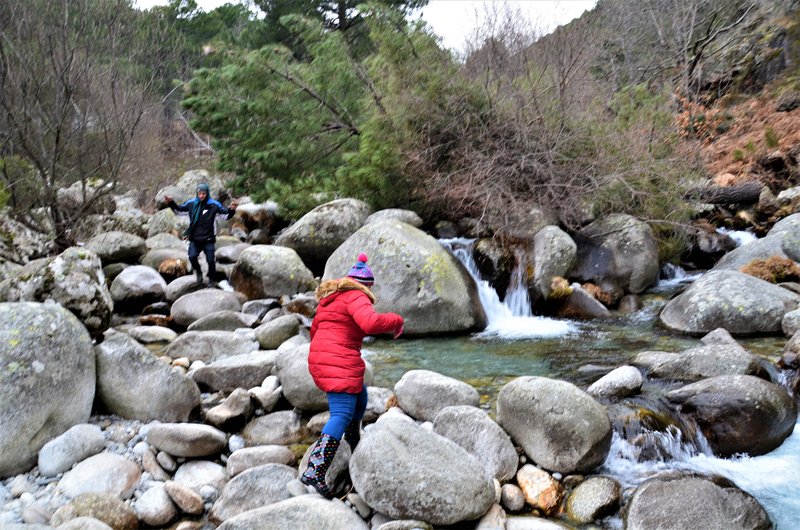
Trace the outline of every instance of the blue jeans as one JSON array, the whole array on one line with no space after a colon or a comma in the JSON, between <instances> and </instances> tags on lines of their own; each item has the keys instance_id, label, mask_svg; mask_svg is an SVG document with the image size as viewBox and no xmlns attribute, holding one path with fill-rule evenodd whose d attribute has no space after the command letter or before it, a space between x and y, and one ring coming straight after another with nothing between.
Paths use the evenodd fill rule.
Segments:
<instances>
[{"instance_id":1,"label":"blue jeans","mask_svg":"<svg viewBox=\"0 0 800 530\"><path fill-rule=\"evenodd\" d=\"M327 434L337 440L341 440L345 430L352 421L358 421L363 418L367 404L367 387L364 385L361 392L357 394L338 392L331 392L327 394L330 412L330 418L322 430L322 434Z\"/></svg>"},{"instance_id":2,"label":"blue jeans","mask_svg":"<svg viewBox=\"0 0 800 530\"><path fill-rule=\"evenodd\" d=\"M215 243L212 241L201 241L189 240L188 256L194 271L199 271L201 270L198 258L200 252L202 251L205 255L208 267L208 276L209 280L214 281L216 278L215 255Z\"/></svg>"}]
</instances>

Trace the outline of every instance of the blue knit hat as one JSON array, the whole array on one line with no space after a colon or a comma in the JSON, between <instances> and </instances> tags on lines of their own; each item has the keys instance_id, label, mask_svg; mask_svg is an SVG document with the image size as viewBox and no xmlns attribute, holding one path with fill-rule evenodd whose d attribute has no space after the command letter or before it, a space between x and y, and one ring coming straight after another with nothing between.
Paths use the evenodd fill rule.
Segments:
<instances>
[{"instance_id":1,"label":"blue knit hat","mask_svg":"<svg viewBox=\"0 0 800 530\"><path fill-rule=\"evenodd\" d=\"M368 259L366 254L360 253L357 258L357 262L350 270L347 276L348 277L358 282L367 286L372 286L374 283L374 277L371 269L367 264Z\"/></svg>"},{"instance_id":2,"label":"blue knit hat","mask_svg":"<svg viewBox=\"0 0 800 530\"><path fill-rule=\"evenodd\" d=\"M207 183L201 183L197 185L196 190L198 192L202 191L208 194L210 193L210 189Z\"/></svg>"}]
</instances>

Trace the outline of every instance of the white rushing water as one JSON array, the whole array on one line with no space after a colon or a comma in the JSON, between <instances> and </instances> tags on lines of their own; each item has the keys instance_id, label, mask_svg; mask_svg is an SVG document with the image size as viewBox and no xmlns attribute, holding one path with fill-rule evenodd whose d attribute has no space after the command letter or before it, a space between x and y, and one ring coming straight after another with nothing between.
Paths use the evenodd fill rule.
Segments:
<instances>
[{"instance_id":1,"label":"white rushing water","mask_svg":"<svg viewBox=\"0 0 800 530\"><path fill-rule=\"evenodd\" d=\"M482 279L472 252L475 240L463 238L439 240L465 267L476 283L481 303L486 314L488 322L487 328L478 336L488 338L496 338L512 340L559 337L575 331L577 327L573 322L531 315L531 304L524 278L524 267L518 264L514 269L505 300L501 301L498 294L488 281Z\"/></svg>"},{"instance_id":2,"label":"white rushing water","mask_svg":"<svg viewBox=\"0 0 800 530\"><path fill-rule=\"evenodd\" d=\"M656 285L649 289L654 292L658 292L670 290L680 285L692 282L699 278L699 274L688 274L682 267L667 262L661 265L660 277Z\"/></svg>"},{"instance_id":3,"label":"white rushing water","mask_svg":"<svg viewBox=\"0 0 800 530\"><path fill-rule=\"evenodd\" d=\"M729 230L725 228L718 228L716 231L721 234L727 235L736 242L738 248L739 247L756 240L757 238L753 233L746 231L741 231Z\"/></svg>"},{"instance_id":4,"label":"white rushing water","mask_svg":"<svg viewBox=\"0 0 800 530\"><path fill-rule=\"evenodd\" d=\"M800 423L780 447L768 454L754 457L743 456L730 458L720 458L713 455L705 439L698 434L698 445L685 443L677 430L670 432L650 432L646 434L660 449L663 458L656 460L640 460L642 450L630 443L614 432L609 456L600 471L615 477L626 487L634 487L660 471L677 470L725 477L756 498L767 511L777 530L791 530L800 528L800 497L795 489L800 482Z\"/></svg>"}]
</instances>

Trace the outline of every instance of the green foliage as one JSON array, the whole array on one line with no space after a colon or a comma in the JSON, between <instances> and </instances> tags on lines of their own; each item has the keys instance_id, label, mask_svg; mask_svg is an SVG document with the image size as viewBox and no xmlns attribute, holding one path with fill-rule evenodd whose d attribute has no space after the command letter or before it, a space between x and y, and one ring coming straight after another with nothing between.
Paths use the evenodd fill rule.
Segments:
<instances>
[{"instance_id":1,"label":"green foliage","mask_svg":"<svg viewBox=\"0 0 800 530\"><path fill-rule=\"evenodd\" d=\"M779 145L779 140L776 133L772 127L767 127L764 133L765 143L768 148L773 149L777 148Z\"/></svg>"},{"instance_id":2,"label":"green foliage","mask_svg":"<svg viewBox=\"0 0 800 530\"><path fill-rule=\"evenodd\" d=\"M739 162L744 160L745 156L743 151L740 149L735 149L732 153L732 157L735 161Z\"/></svg>"}]
</instances>

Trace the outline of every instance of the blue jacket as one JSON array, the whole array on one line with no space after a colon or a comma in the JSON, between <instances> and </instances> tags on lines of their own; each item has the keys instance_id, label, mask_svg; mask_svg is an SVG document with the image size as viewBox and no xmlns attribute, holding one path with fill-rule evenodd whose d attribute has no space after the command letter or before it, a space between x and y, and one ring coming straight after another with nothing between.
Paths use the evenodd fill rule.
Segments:
<instances>
[{"instance_id":1,"label":"blue jacket","mask_svg":"<svg viewBox=\"0 0 800 530\"><path fill-rule=\"evenodd\" d=\"M215 220L217 215L227 215L228 220L235 214L235 210L229 209L225 207L217 201L209 198L203 203L196 197L178 206L173 200L168 204L171 209L181 212L188 212L190 220L190 225L184 234L188 239L200 242L214 242L216 239L216 233Z\"/></svg>"}]
</instances>

